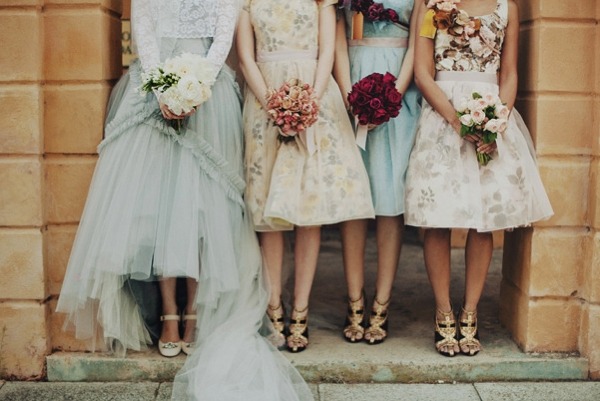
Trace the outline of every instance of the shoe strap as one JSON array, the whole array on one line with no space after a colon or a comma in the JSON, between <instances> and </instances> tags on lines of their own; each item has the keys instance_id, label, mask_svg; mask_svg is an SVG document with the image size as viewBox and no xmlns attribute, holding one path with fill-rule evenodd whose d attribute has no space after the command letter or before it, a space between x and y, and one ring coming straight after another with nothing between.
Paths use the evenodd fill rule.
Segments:
<instances>
[{"instance_id":1,"label":"shoe strap","mask_svg":"<svg viewBox=\"0 0 600 401\"><path fill-rule=\"evenodd\" d=\"M187 315L183 315L183 321L190 320L197 320L197 315L195 314L185 314Z\"/></svg>"}]
</instances>

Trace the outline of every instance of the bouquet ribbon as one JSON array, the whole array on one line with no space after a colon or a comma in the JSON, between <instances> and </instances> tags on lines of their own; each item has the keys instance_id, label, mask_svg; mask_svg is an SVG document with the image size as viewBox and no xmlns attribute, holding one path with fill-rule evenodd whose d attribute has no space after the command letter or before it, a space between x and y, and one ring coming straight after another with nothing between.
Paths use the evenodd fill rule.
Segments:
<instances>
[{"instance_id":1,"label":"bouquet ribbon","mask_svg":"<svg viewBox=\"0 0 600 401\"><path fill-rule=\"evenodd\" d=\"M358 119L358 117L355 117L355 124L357 128L356 131L356 143L362 150L366 150L366 141L368 129L368 125L359 124Z\"/></svg>"},{"instance_id":2,"label":"bouquet ribbon","mask_svg":"<svg viewBox=\"0 0 600 401\"><path fill-rule=\"evenodd\" d=\"M312 129L308 129L304 131L303 131L299 134L304 141L305 141L306 147L308 152L311 156L316 152L317 148L315 141L315 137L314 130Z\"/></svg>"}]
</instances>

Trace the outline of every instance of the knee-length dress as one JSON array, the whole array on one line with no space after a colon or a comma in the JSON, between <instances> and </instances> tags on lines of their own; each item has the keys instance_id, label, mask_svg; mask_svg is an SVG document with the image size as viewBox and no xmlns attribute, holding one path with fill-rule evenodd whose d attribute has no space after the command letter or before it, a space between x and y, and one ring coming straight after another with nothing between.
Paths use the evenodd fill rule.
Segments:
<instances>
[{"instance_id":1,"label":"knee-length dress","mask_svg":"<svg viewBox=\"0 0 600 401\"><path fill-rule=\"evenodd\" d=\"M510 113L507 130L496 139L497 151L492 154L493 159L485 166L479 166L473 144L462 139L445 120L428 103L424 102L415 144L411 154L407 176L406 213L406 223L415 226L447 228L473 228L479 231L490 231L522 226L550 217L553 212L539 175L528 131L521 117L514 108ZM507 0L498 0L496 9L490 14L478 17L481 22L480 34L466 42L439 29L435 38L435 56L436 82L456 108L465 97L470 97L473 92L498 94L497 74L500 68L501 51L508 19L508 9Z\"/></svg>"},{"instance_id":2,"label":"knee-length dress","mask_svg":"<svg viewBox=\"0 0 600 401\"><path fill-rule=\"evenodd\" d=\"M365 150L360 151L368 173L375 212L376 216L395 216L403 214L405 210L405 183L409 157L415 139L417 120L420 113L421 96L415 84L411 84L403 94L402 105L399 116L369 131ZM344 8L344 13L349 49L351 80L354 83L374 72L383 73L389 72L397 76L400 71L407 50L410 27L410 20L415 0L384 0L380 2L385 8L392 9L399 15L400 24L387 21L374 21L364 20L362 39L351 39L353 13L348 6Z\"/></svg>"},{"instance_id":3,"label":"knee-length dress","mask_svg":"<svg viewBox=\"0 0 600 401\"><path fill-rule=\"evenodd\" d=\"M312 400L310 391L298 373L259 332L269 297L263 279L260 249L243 201L243 141L241 115L241 97L232 70L223 64L231 46L238 9L234 0L133 0L132 21L140 59L133 64L114 89L109 102L104 140L99 147L99 157L67 269L57 308L68 315L67 320L75 325L78 338L94 338L99 329L109 346L138 350L150 342L138 306L124 284L130 278L151 280L155 277L189 277L198 280L196 347L175 379L173 400ZM184 52L203 55L220 69L209 100L200 105L196 113L186 119L184 130L178 132L162 117L155 94L140 95L141 71Z\"/></svg>"},{"instance_id":4,"label":"knee-length dress","mask_svg":"<svg viewBox=\"0 0 600 401\"><path fill-rule=\"evenodd\" d=\"M282 143L277 140L278 131L251 90L246 91L243 113L245 144L246 179L247 183L245 197L257 231L290 230L295 226L325 225L347 220L374 217L367 175L359 153L339 89L331 76L320 102L319 120L291 143ZM321 7L332 6L336 1L297 0L284 2L273 0L246 0L245 6L254 29L257 64L269 88L277 89L290 78L298 78L313 85L317 65L319 12ZM315 151L310 151L307 141L312 141Z\"/></svg>"}]
</instances>

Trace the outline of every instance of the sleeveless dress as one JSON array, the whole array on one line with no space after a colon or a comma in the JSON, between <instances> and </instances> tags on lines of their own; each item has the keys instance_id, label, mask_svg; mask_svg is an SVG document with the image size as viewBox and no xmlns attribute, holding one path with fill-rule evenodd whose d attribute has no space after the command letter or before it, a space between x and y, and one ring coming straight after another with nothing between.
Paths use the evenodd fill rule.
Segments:
<instances>
[{"instance_id":1,"label":"sleeveless dress","mask_svg":"<svg viewBox=\"0 0 600 401\"><path fill-rule=\"evenodd\" d=\"M248 89L245 94L243 117L246 149L245 154L247 187L245 197L257 231L290 230L295 226L313 226L336 223L341 221L374 217L367 175L354 139L353 133L338 86L331 76L320 103L318 121L292 142L282 143L277 139L278 131L252 92ZM274 0L246 0L245 9L249 14L254 29L257 62L268 87L277 89L290 78L298 78L313 85L317 64L318 44L318 19L320 7L331 6L335 1L296 0L285 2Z\"/></svg>"},{"instance_id":2,"label":"sleeveless dress","mask_svg":"<svg viewBox=\"0 0 600 401\"><path fill-rule=\"evenodd\" d=\"M173 400L251 400L312 399L310 391L296 370L259 332L268 300L263 277L260 249L243 201L243 138L241 120L241 97L231 69L223 64L231 46L238 10L234 0L133 0L132 21L139 58L114 88L109 101L104 141L99 145L99 157L57 305L57 311L68 314L67 321L74 324L78 338L95 338L99 330L109 347L123 354L126 349L139 350L151 342L140 315L140 308L125 283L130 279L152 280L158 277L190 277L198 280L196 348L174 381ZM201 105L196 113L186 119L185 129L178 134L162 117L155 94L140 95L141 72L171 57L185 52L204 55L220 69L209 100Z\"/></svg>"},{"instance_id":3,"label":"sleeveless dress","mask_svg":"<svg viewBox=\"0 0 600 401\"><path fill-rule=\"evenodd\" d=\"M402 106L399 116L369 131L365 149L361 154L368 173L375 212L376 216L396 216L404 213L405 183L409 157L415 138L417 121L420 111L421 96L415 84L411 84L403 95ZM364 18L363 39L351 40L353 11L347 5L344 9L344 15L349 48L351 79L353 84L374 72L382 73L389 72L397 76L401 68L407 50L410 20L415 0L384 0L380 2L385 8L396 10L401 24L384 21L370 21Z\"/></svg>"},{"instance_id":4,"label":"sleeveless dress","mask_svg":"<svg viewBox=\"0 0 600 401\"><path fill-rule=\"evenodd\" d=\"M406 223L415 226L447 228L473 228L483 232L525 226L539 220L549 218L553 212L539 175L529 133L521 117L514 108L510 113L507 130L497 138L497 151L492 154L492 160L485 166L479 166L474 145L462 139L445 120L428 103L424 102L415 144L411 154L407 176L406 213ZM481 21L480 33L469 41L450 35L445 31L438 30L435 39L435 54L436 82L455 107L474 92L498 94L497 76L500 66L500 56L508 19L508 9L507 0L499 0L494 13L478 17Z\"/></svg>"}]
</instances>

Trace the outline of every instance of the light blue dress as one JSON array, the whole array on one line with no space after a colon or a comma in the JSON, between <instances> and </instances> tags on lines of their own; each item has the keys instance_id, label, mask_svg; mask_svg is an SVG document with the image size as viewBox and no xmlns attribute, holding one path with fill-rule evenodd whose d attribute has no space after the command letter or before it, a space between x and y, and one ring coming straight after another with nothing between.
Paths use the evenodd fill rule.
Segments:
<instances>
[{"instance_id":1,"label":"light blue dress","mask_svg":"<svg viewBox=\"0 0 600 401\"><path fill-rule=\"evenodd\" d=\"M409 157L416 133L416 124L420 111L421 95L413 82L403 96L402 106L399 116L372 130L367 134L366 150L361 152L369 177L374 207L376 216L397 216L404 213L405 180ZM349 50L352 84L374 72L384 73L389 72L397 77L407 51L406 47L355 46L350 43ZM383 7L393 9L399 14L400 24L387 21L371 22L364 18L364 27L363 38L409 38L409 26L414 0L382 0ZM345 11L347 39L351 39L352 19L354 12L347 7Z\"/></svg>"}]
</instances>

